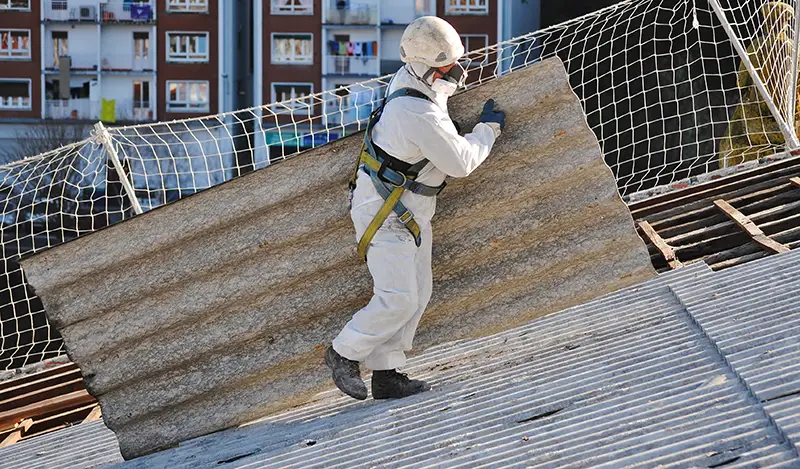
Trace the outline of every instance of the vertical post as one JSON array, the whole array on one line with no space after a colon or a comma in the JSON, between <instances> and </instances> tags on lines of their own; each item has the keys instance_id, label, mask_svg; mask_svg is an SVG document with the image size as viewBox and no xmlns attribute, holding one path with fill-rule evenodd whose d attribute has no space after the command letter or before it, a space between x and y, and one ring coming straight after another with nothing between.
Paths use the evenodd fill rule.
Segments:
<instances>
[{"instance_id":1,"label":"vertical post","mask_svg":"<svg viewBox=\"0 0 800 469\"><path fill-rule=\"evenodd\" d=\"M96 137L100 139L106 151L114 166L120 180L126 192L126 193L136 215L143 213L141 206L135 195L134 189L127 175L124 170L108 131L100 121L95 126Z\"/></svg>"},{"instance_id":2,"label":"vertical post","mask_svg":"<svg viewBox=\"0 0 800 469\"><path fill-rule=\"evenodd\" d=\"M788 125L797 138L795 119L797 101L796 103L796 97L798 82L798 62L800 42L800 1L795 1L795 10L793 18L793 23L794 29L793 33L792 66L792 74L789 81L789 106L787 118Z\"/></svg>"},{"instance_id":3,"label":"vertical post","mask_svg":"<svg viewBox=\"0 0 800 469\"><path fill-rule=\"evenodd\" d=\"M737 37L720 6L717 0L708 0L716 15L721 22L722 26L732 43L737 53L753 79L755 85L768 107L779 126L784 137L787 145L792 150L800 148L800 142L792 129L790 129L774 102L761 78L755 69L748 55L741 42Z\"/></svg>"}]
</instances>

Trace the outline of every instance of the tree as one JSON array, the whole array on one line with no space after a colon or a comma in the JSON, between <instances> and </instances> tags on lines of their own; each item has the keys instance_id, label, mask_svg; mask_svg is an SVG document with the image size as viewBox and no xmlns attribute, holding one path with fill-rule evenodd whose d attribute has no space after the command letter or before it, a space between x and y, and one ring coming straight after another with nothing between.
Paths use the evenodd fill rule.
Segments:
<instances>
[{"instance_id":1,"label":"tree","mask_svg":"<svg viewBox=\"0 0 800 469\"><path fill-rule=\"evenodd\" d=\"M0 155L2 159L1 163L8 163L50 151L82 140L88 136L90 127L86 125L49 121L44 121L40 124L32 124L15 133L16 143L8 148Z\"/></svg>"}]
</instances>

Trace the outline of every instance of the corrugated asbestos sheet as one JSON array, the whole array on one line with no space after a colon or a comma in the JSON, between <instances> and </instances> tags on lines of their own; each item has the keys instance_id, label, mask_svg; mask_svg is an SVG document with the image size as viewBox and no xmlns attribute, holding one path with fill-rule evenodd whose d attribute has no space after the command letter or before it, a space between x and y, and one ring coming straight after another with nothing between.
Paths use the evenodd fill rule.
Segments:
<instances>
[{"instance_id":1,"label":"corrugated asbestos sheet","mask_svg":"<svg viewBox=\"0 0 800 469\"><path fill-rule=\"evenodd\" d=\"M800 157L794 157L762 167L632 204L630 208L640 233L647 242L654 266L660 271L676 267L678 263L707 262L715 271L764 257L782 250L800 248ZM735 221L731 214L734 210L740 214L739 221Z\"/></svg>"},{"instance_id":2,"label":"corrugated asbestos sheet","mask_svg":"<svg viewBox=\"0 0 800 469\"><path fill-rule=\"evenodd\" d=\"M0 448L0 466L4 469L87 469L123 461L114 433L105 427L102 421L95 421L90 423L82 424L20 442L7 448Z\"/></svg>"},{"instance_id":3,"label":"corrugated asbestos sheet","mask_svg":"<svg viewBox=\"0 0 800 469\"><path fill-rule=\"evenodd\" d=\"M198 438L166 451L124 463L118 469L175 468L349 468L353 467L412 468L633 468L798 468L800 364L800 291L797 287L800 252L791 252L716 273L701 263L681 268L656 279L502 333L475 340L465 340L434 347L411 361L408 373L431 380L433 391L402 400L356 402L334 391L318 395L314 401L244 427Z\"/></svg>"},{"instance_id":4,"label":"corrugated asbestos sheet","mask_svg":"<svg viewBox=\"0 0 800 469\"><path fill-rule=\"evenodd\" d=\"M365 264L355 256L355 240L346 205L346 182L360 147L361 135L334 143L23 260L26 276L43 300L50 319L63 336L70 356L81 368L89 391L100 400L106 425L117 433L123 455L131 458L199 435L230 427L301 402L331 383L322 363L322 349L371 294L371 282ZM434 298L424 318L416 344L418 350L443 341L494 333L649 278L655 274L626 206L618 196L616 185L558 59L551 59L451 99L451 114L467 128L474 125L486 99L494 97L508 115L507 127L488 161L468 178L453 181L440 199L434 229Z\"/></svg>"}]
</instances>

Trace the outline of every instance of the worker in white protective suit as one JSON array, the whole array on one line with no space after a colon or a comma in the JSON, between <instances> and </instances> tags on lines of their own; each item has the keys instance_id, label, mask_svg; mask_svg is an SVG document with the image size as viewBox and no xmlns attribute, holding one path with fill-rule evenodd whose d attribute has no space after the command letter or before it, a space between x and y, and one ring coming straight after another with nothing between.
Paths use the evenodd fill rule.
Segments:
<instances>
[{"instance_id":1,"label":"worker in white protective suit","mask_svg":"<svg viewBox=\"0 0 800 469\"><path fill-rule=\"evenodd\" d=\"M371 118L366 133L364 147L351 183L351 214L361 255L365 257L374 282L374 294L370 302L353 316L326 351L325 364L331 368L334 382L341 391L357 399L366 399L368 391L360 376L360 361L372 370L372 393L374 399L399 398L429 390L430 386L423 381L410 379L396 370L406 364L405 352L411 349L415 331L432 293L431 248L432 239L431 220L435 211L436 195L442 190L446 176L466 177L487 158L504 125L505 113L495 110L493 100L487 102L480 120L471 133L461 137L447 111L447 101L466 80L466 70L458 61L465 52L458 33L448 22L436 17L421 17L408 26L401 39L401 59L405 64L395 75L389 85L384 105Z\"/></svg>"}]
</instances>

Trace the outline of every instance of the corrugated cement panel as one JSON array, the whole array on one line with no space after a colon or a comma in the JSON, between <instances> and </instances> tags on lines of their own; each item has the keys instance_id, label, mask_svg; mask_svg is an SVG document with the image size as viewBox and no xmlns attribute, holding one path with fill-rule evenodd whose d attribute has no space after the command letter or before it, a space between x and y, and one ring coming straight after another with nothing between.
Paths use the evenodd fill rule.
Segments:
<instances>
[{"instance_id":1,"label":"corrugated cement panel","mask_svg":"<svg viewBox=\"0 0 800 469\"><path fill-rule=\"evenodd\" d=\"M83 370L89 391L100 400L106 424L118 435L123 455L130 457L259 417L305 400L313 392L331 384L321 361L323 348L371 294L371 280L365 265L355 254L355 240L347 209L346 183L362 139L355 135L24 260L25 274L43 300L52 323L62 332L69 355ZM468 128L475 124L485 100L493 96L508 115L507 127L487 162L468 178L453 181L440 199L434 230L434 298L421 324L416 349L459 338L491 334L654 276L644 243L639 239L598 144L569 85L563 65L556 59L547 61L462 94L451 101L451 114Z\"/></svg>"},{"instance_id":2,"label":"corrugated cement panel","mask_svg":"<svg viewBox=\"0 0 800 469\"><path fill-rule=\"evenodd\" d=\"M682 268L665 279L642 285L493 336L437 346L412 360L409 372L431 380L434 391L403 400L355 402L330 392L319 396L316 401L249 426L195 439L176 448L122 464L118 469L243 467L252 468L340 468L363 467L400 468L507 468L750 467L797 467L800 461L741 380L731 371L711 342L693 322L664 280L676 285L698 284L713 275L706 266Z\"/></svg>"},{"instance_id":3,"label":"corrugated cement panel","mask_svg":"<svg viewBox=\"0 0 800 469\"><path fill-rule=\"evenodd\" d=\"M726 357L732 367L751 388L777 423L800 449L800 274L800 251L792 251L728 270L714 276L706 283L695 288L677 287L676 291L690 312Z\"/></svg>"},{"instance_id":4,"label":"corrugated cement panel","mask_svg":"<svg viewBox=\"0 0 800 469\"><path fill-rule=\"evenodd\" d=\"M51 469L86 469L123 461L115 435L101 421L89 422L19 442L4 448L0 448L0 467L4 469L30 469L34 468Z\"/></svg>"}]
</instances>

